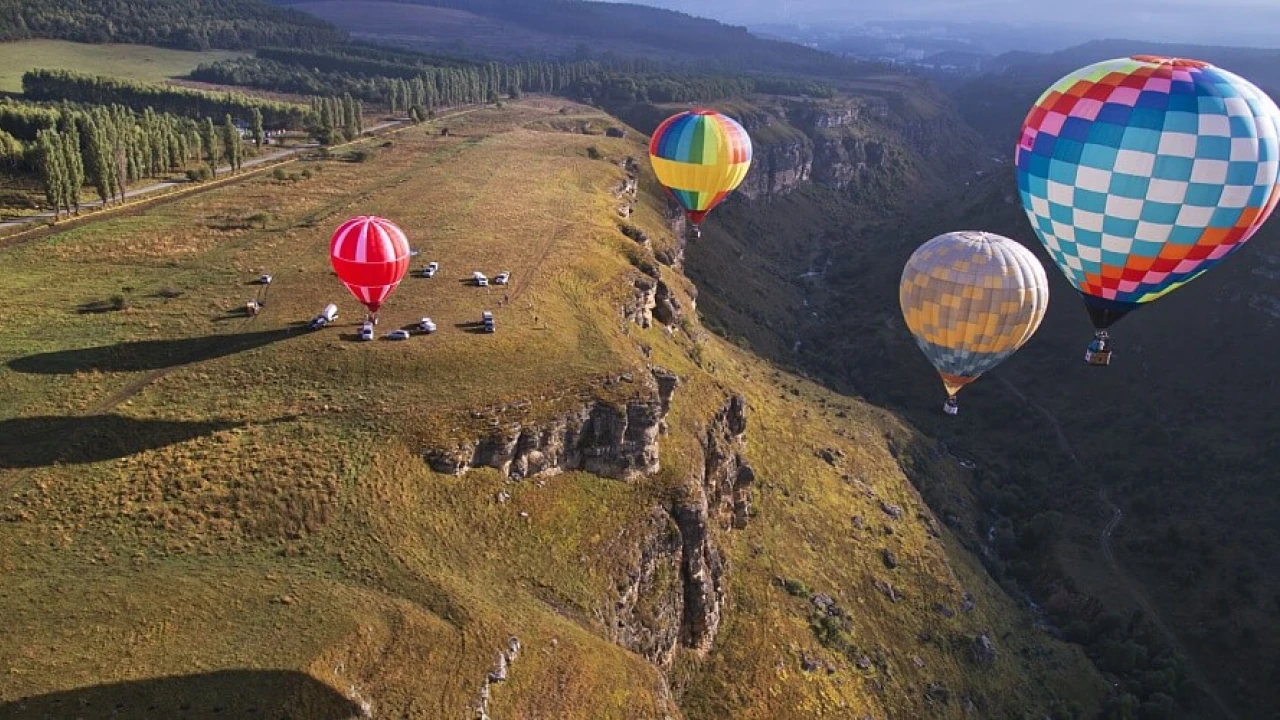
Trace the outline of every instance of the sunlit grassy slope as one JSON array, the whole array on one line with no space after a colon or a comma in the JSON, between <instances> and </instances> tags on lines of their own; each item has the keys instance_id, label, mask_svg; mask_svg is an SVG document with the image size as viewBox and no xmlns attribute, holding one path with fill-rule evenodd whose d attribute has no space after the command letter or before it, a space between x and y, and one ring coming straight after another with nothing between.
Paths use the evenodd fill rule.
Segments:
<instances>
[{"instance_id":1,"label":"sunlit grassy slope","mask_svg":"<svg viewBox=\"0 0 1280 720\"><path fill-rule=\"evenodd\" d=\"M695 319L673 334L630 325L618 310L632 289L634 244L619 232L612 189L624 176L618 160L644 154L643 138L612 139L558 131L566 117L610 121L585 108L535 98L451 119L448 138L428 124L370 143L370 160L303 162L311 177L288 183L263 177L0 250L6 280L0 293L0 619L0 717L76 708L77 717L106 717L153 708L176 717L349 717L367 703L374 717L466 718L499 651L514 634L524 646L508 680L491 690L494 718L735 718L1041 716L1057 699L1092 708L1103 686L1078 654L1034 629L944 528L933 538L929 511L903 472L905 463L928 493L950 493L958 507L971 507L963 471L890 415L790 377L702 331ZM749 400L747 454L758 475L754 515L746 529L716 536L728 560L729 610L707 660L682 653L669 676L611 641L604 623L655 508L689 475L710 415L736 390ZM596 397L618 402L639 390L601 378L646 373L649 362L680 374L658 476L630 484L579 473L514 483L487 469L456 478L430 472L421 452L482 433L496 407L532 424ZM439 275L405 280L382 311L379 335L430 314L440 332L400 343L350 341L361 311L328 269L328 233L347 216L369 213L396 219ZM652 178L645 177L634 221L661 246L673 243ZM814 594L826 594L846 609L851 623L824 644L811 626ZM274 273L263 314L251 320L234 312L259 291L247 283L263 271ZM311 334L296 327L331 300L342 308L339 326ZM514 273L511 287L474 288L465 282L473 270ZM971 659L972 638L982 633L996 645L995 664L984 668ZM467 332L485 308L495 311L496 335ZM689 308L688 281L665 267L662 275ZM265 229L229 229L256 212L270 214ZM816 455L825 447L844 453L834 466ZM801 668L802 653L822 663L814 673Z\"/></svg>"},{"instance_id":2,"label":"sunlit grassy slope","mask_svg":"<svg viewBox=\"0 0 1280 720\"><path fill-rule=\"evenodd\" d=\"M71 70L75 72L107 75L147 82L162 82L170 78L187 74L200 64L239 56L245 53L230 51L195 52L128 44L90 44L40 39L0 43L0 91L21 93L22 89L22 74L35 68Z\"/></svg>"}]
</instances>

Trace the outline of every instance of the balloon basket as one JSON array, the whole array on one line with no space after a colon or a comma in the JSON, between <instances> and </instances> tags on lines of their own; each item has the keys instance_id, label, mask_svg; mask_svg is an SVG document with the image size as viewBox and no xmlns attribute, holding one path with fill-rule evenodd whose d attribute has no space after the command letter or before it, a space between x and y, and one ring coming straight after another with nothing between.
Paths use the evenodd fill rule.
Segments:
<instances>
[{"instance_id":1,"label":"balloon basket","mask_svg":"<svg viewBox=\"0 0 1280 720\"><path fill-rule=\"evenodd\" d=\"M1109 336L1106 330L1099 330L1095 335L1095 339L1089 344L1084 355L1085 362L1091 366L1104 367L1110 364L1112 355L1112 351L1109 345Z\"/></svg>"},{"instance_id":2,"label":"balloon basket","mask_svg":"<svg viewBox=\"0 0 1280 720\"><path fill-rule=\"evenodd\" d=\"M959 411L957 398L954 396L950 396L944 404L943 410L947 415L954 416L958 415L958 411Z\"/></svg>"},{"instance_id":3,"label":"balloon basket","mask_svg":"<svg viewBox=\"0 0 1280 720\"><path fill-rule=\"evenodd\" d=\"M1104 367L1109 365L1111 361L1111 351L1098 351L1086 350L1085 357L1086 363L1091 366Z\"/></svg>"}]
</instances>

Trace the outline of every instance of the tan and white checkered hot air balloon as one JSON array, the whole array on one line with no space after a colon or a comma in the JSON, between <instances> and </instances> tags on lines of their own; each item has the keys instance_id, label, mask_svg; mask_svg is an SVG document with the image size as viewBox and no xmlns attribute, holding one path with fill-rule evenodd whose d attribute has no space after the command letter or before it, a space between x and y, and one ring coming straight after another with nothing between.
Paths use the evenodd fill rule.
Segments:
<instances>
[{"instance_id":1,"label":"tan and white checkered hot air balloon","mask_svg":"<svg viewBox=\"0 0 1280 720\"><path fill-rule=\"evenodd\" d=\"M941 375L949 397L943 409L952 416L958 412L957 392L1012 355L1030 339L1043 320L1050 296L1044 267L1028 249L1008 238L987 232L963 231L939 235L919 247L906 263L900 285L900 302L904 318L919 347Z\"/></svg>"}]
</instances>

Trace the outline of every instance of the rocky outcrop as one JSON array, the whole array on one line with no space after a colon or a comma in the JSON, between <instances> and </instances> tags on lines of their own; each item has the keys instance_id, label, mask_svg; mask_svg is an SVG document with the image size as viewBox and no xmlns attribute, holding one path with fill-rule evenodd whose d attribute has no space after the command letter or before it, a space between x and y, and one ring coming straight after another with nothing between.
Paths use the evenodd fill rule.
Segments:
<instances>
[{"instance_id":1,"label":"rocky outcrop","mask_svg":"<svg viewBox=\"0 0 1280 720\"><path fill-rule=\"evenodd\" d=\"M882 141L871 140L853 135L820 136L815 143L815 161L811 175L814 182L822 186L844 189L858 182L863 174L879 170L885 161L885 147Z\"/></svg>"},{"instance_id":2,"label":"rocky outcrop","mask_svg":"<svg viewBox=\"0 0 1280 720\"><path fill-rule=\"evenodd\" d=\"M700 656L710 650L718 631L726 600L724 577L726 570L725 561L715 541L716 533L745 525L749 513L750 489L756 476L742 454L746 424L746 407L744 398L735 394L713 419L703 442L703 460L696 476L687 484L685 497L672 507L672 515L680 531L682 543L682 576L684 584L684 599L681 642Z\"/></svg>"},{"instance_id":3,"label":"rocky outcrop","mask_svg":"<svg viewBox=\"0 0 1280 720\"><path fill-rule=\"evenodd\" d=\"M644 657L660 669L669 670L674 660L681 633L683 604L683 587L681 578L682 544L680 532L667 510L656 508L645 523L643 538L636 550L636 559L631 571L619 581L617 599L607 611L603 619L613 641Z\"/></svg>"},{"instance_id":4,"label":"rocky outcrop","mask_svg":"<svg viewBox=\"0 0 1280 720\"><path fill-rule=\"evenodd\" d=\"M513 479L580 470L606 477L627 481L658 472L660 468L658 437L669 405L669 394L664 402L660 395L661 384L654 378L652 398L631 400L621 407L598 400L553 421L534 425L515 424L475 441L461 443L451 448L438 448L427 451L424 456L431 468L440 473L461 475L474 468L490 467Z\"/></svg>"},{"instance_id":5,"label":"rocky outcrop","mask_svg":"<svg viewBox=\"0 0 1280 720\"><path fill-rule=\"evenodd\" d=\"M634 293L623 306L622 311L625 320L632 322L646 329L651 327L654 317L653 312L656 306L657 282L647 277L639 277L634 280Z\"/></svg>"},{"instance_id":6,"label":"rocky outcrop","mask_svg":"<svg viewBox=\"0 0 1280 720\"><path fill-rule=\"evenodd\" d=\"M654 321L668 327L676 327L684 316L684 306L666 282L645 277L639 277L634 280L634 292L623 306L622 311L624 319L645 328L651 327Z\"/></svg>"},{"instance_id":7,"label":"rocky outcrop","mask_svg":"<svg viewBox=\"0 0 1280 720\"><path fill-rule=\"evenodd\" d=\"M507 680L511 667L520 654L521 644L517 637L509 638L507 648L499 653L494 670L489 672L481 686L478 699L473 717L477 720L491 720L488 712L492 689L496 685Z\"/></svg>"},{"instance_id":8,"label":"rocky outcrop","mask_svg":"<svg viewBox=\"0 0 1280 720\"><path fill-rule=\"evenodd\" d=\"M683 316L683 308L680 301L665 282L659 280L656 284L652 317L662 324L671 327L678 325Z\"/></svg>"}]
</instances>

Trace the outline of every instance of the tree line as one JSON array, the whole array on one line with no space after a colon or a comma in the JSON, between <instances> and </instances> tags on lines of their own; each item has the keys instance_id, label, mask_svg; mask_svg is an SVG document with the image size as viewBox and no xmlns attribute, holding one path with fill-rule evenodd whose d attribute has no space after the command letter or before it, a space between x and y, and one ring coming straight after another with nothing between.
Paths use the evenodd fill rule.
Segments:
<instances>
[{"instance_id":1,"label":"tree line","mask_svg":"<svg viewBox=\"0 0 1280 720\"><path fill-rule=\"evenodd\" d=\"M828 98L835 94L831 87L806 79L665 71L659 62L639 60L500 63L467 63L444 67L422 64L432 59L393 51L369 61L356 57L348 45L342 48L299 51L260 50L258 56L204 64L191 73L192 79L213 83L246 86L265 90L316 95L350 95L363 101L385 105L394 113L417 108L423 113L442 106L491 102L528 92L558 94L586 101L669 102L711 101L756 92Z\"/></svg>"},{"instance_id":2,"label":"tree line","mask_svg":"<svg viewBox=\"0 0 1280 720\"><path fill-rule=\"evenodd\" d=\"M216 177L220 163L238 172L248 151L257 152L267 143L263 111L251 106L243 131L251 141L251 148L245 148L241 125L227 112L216 125L212 116L187 117L145 108L139 113L122 104L89 105L64 102L56 107L6 99L0 102L0 173L13 177L24 175L36 177L56 218L64 212L78 212L82 187L93 187L104 204L123 200L129 183L184 172L192 182ZM349 95L341 97L315 97L304 110L306 130L323 145L354 139L364 133L363 103Z\"/></svg>"},{"instance_id":3,"label":"tree line","mask_svg":"<svg viewBox=\"0 0 1280 720\"><path fill-rule=\"evenodd\" d=\"M386 63L390 75L370 75L342 70L323 70L306 65L308 54L281 54L272 52L270 57L241 58L199 65L189 76L203 82L244 86L273 91L317 95L350 95L364 101L385 105L397 112L416 106L427 109L465 104L497 101L498 97L517 96L523 92L561 93L579 79L604 71L607 67L595 61L573 62L536 62L513 64L492 63L445 66L412 65L407 63ZM278 58L290 57L290 63ZM364 67L357 60L354 67ZM325 66L342 67L337 63Z\"/></svg>"},{"instance_id":4,"label":"tree line","mask_svg":"<svg viewBox=\"0 0 1280 720\"><path fill-rule=\"evenodd\" d=\"M0 2L0 42L40 37L90 43L132 43L192 50L205 50L211 48L246 49L268 45L307 46L342 42L347 34L318 18L297 10L254 0L44 0L26 2Z\"/></svg>"},{"instance_id":5,"label":"tree line","mask_svg":"<svg viewBox=\"0 0 1280 720\"><path fill-rule=\"evenodd\" d=\"M10 167L21 167L37 175L48 207L58 215L79 211L81 189L87 185L93 188L103 204L124 200L129 183L185 170L193 180L213 175L219 163L224 161L233 171L241 169L245 151L239 131L229 114L224 117L220 127L207 117L200 121L146 109L139 114L119 104L82 110L62 108L52 126L39 129L33 142L24 146L10 134L0 130L0 147L7 148L4 160ZM254 118L251 134L255 146L261 147L266 138L259 113Z\"/></svg>"},{"instance_id":6,"label":"tree line","mask_svg":"<svg viewBox=\"0 0 1280 720\"><path fill-rule=\"evenodd\" d=\"M25 98L35 101L65 101L95 105L121 104L140 112L146 108L186 117L218 117L228 114L239 121L248 122L255 109L262 114L266 127L273 129L302 129L308 117L307 106L259 99L238 93L215 93L188 88L149 84L114 78L88 75L61 70L36 69L25 73L22 80Z\"/></svg>"}]
</instances>

